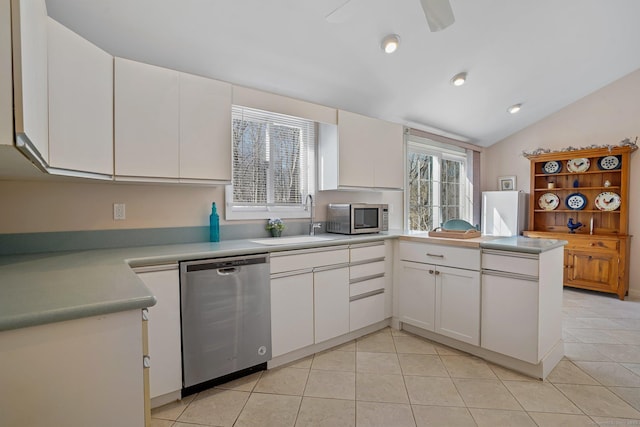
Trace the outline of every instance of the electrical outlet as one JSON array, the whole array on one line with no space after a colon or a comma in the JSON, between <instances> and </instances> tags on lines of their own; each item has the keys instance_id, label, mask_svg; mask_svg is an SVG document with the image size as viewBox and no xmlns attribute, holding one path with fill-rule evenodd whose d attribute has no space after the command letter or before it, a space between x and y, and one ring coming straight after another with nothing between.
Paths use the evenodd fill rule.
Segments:
<instances>
[{"instance_id":1,"label":"electrical outlet","mask_svg":"<svg viewBox=\"0 0 640 427\"><path fill-rule=\"evenodd\" d=\"M124 203L114 203L113 206L113 219L116 220L125 220L126 218L125 205Z\"/></svg>"}]
</instances>

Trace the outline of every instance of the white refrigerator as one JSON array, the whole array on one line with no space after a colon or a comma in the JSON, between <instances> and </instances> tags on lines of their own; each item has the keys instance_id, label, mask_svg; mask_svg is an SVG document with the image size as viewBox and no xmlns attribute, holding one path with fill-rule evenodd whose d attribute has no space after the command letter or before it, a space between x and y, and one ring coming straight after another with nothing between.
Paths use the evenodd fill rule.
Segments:
<instances>
[{"instance_id":1,"label":"white refrigerator","mask_svg":"<svg viewBox=\"0 0 640 427\"><path fill-rule=\"evenodd\" d=\"M523 230L527 229L528 207L529 195L521 191L487 191L482 193L482 225L481 230L483 235L508 236L514 236L521 235Z\"/></svg>"}]
</instances>

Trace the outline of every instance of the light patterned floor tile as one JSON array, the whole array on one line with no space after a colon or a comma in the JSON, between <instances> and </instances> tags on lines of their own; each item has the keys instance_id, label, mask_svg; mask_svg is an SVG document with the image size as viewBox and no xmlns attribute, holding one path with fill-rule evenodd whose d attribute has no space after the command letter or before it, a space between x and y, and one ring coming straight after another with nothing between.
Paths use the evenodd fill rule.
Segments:
<instances>
[{"instance_id":1,"label":"light patterned floor tile","mask_svg":"<svg viewBox=\"0 0 640 427\"><path fill-rule=\"evenodd\" d=\"M498 378L502 380L530 381L536 382L538 379L531 377L509 369L490 363L488 363L489 367Z\"/></svg>"},{"instance_id":2,"label":"light patterned floor tile","mask_svg":"<svg viewBox=\"0 0 640 427\"><path fill-rule=\"evenodd\" d=\"M500 380L496 379L455 379L454 377L453 381L466 406L470 408L502 409L509 410L523 410L518 402Z\"/></svg>"},{"instance_id":3,"label":"light patterned floor tile","mask_svg":"<svg viewBox=\"0 0 640 427\"><path fill-rule=\"evenodd\" d=\"M575 343L565 343L564 346L566 358L573 361L610 361L611 359L598 350L597 344Z\"/></svg>"},{"instance_id":4,"label":"light patterned floor tile","mask_svg":"<svg viewBox=\"0 0 640 427\"><path fill-rule=\"evenodd\" d=\"M155 418L151 418L150 425L150 427L173 427L174 425L174 421L172 420L167 420Z\"/></svg>"},{"instance_id":5,"label":"light patterned floor tile","mask_svg":"<svg viewBox=\"0 0 640 427\"><path fill-rule=\"evenodd\" d=\"M359 352L392 353L396 352L394 341L390 332L386 328L383 332L377 332L356 340L356 350Z\"/></svg>"},{"instance_id":6,"label":"light patterned floor tile","mask_svg":"<svg viewBox=\"0 0 640 427\"><path fill-rule=\"evenodd\" d=\"M458 427L475 427L476 424L467 408L432 406L413 405L412 407L417 427L441 427L445 426Z\"/></svg>"},{"instance_id":7,"label":"light patterned floor tile","mask_svg":"<svg viewBox=\"0 0 640 427\"><path fill-rule=\"evenodd\" d=\"M397 354L395 353L380 353L364 352L358 351L356 354L356 372L363 372L389 374L401 374L401 370Z\"/></svg>"},{"instance_id":8,"label":"light patterned floor tile","mask_svg":"<svg viewBox=\"0 0 640 427\"><path fill-rule=\"evenodd\" d=\"M581 342L586 343L599 343L622 344L611 332L607 330L597 329L574 329L566 328L567 332L577 339Z\"/></svg>"},{"instance_id":9,"label":"light patterned floor tile","mask_svg":"<svg viewBox=\"0 0 640 427\"><path fill-rule=\"evenodd\" d=\"M539 427L580 427L593 426L594 424L590 417L583 415L565 414L547 413L543 413L529 412L529 416L534 420Z\"/></svg>"},{"instance_id":10,"label":"light patterned floor tile","mask_svg":"<svg viewBox=\"0 0 640 427\"><path fill-rule=\"evenodd\" d=\"M450 378L427 377L413 376L406 376L404 377L411 404L441 406L465 406L463 401L454 384Z\"/></svg>"},{"instance_id":11,"label":"light patterned floor tile","mask_svg":"<svg viewBox=\"0 0 640 427\"><path fill-rule=\"evenodd\" d=\"M569 400L551 384L548 383L536 382L505 381L504 384L526 411L559 413L572 414L581 414L581 411Z\"/></svg>"},{"instance_id":12,"label":"light patterned floor tile","mask_svg":"<svg viewBox=\"0 0 640 427\"><path fill-rule=\"evenodd\" d=\"M308 397L303 397L295 427L334 427L338 426L351 427L355 427L356 411L356 401L348 400L331 399Z\"/></svg>"},{"instance_id":13,"label":"light patterned floor tile","mask_svg":"<svg viewBox=\"0 0 640 427\"><path fill-rule=\"evenodd\" d=\"M609 362L575 362L576 365L596 380L601 384L607 386L619 386L640 387L640 376L629 370L619 363Z\"/></svg>"},{"instance_id":14,"label":"light patterned floor tile","mask_svg":"<svg viewBox=\"0 0 640 427\"><path fill-rule=\"evenodd\" d=\"M511 411L491 409L484 409L472 408L470 411L478 427L536 427L535 423L526 412L518 411Z\"/></svg>"},{"instance_id":15,"label":"light patterned floor tile","mask_svg":"<svg viewBox=\"0 0 640 427\"><path fill-rule=\"evenodd\" d=\"M637 410L640 411L640 388L634 387L608 387L611 391L620 397L632 406Z\"/></svg>"},{"instance_id":16,"label":"light patterned floor tile","mask_svg":"<svg viewBox=\"0 0 640 427\"><path fill-rule=\"evenodd\" d=\"M355 399L355 373L348 372L312 370L309 375L308 381L304 392L304 396L353 400Z\"/></svg>"},{"instance_id":17,"label":"light patterned floor tile","mask_svg":"<svg viewBox=\"0 0 640 427\"><path fill-rule=\"evenodd\" d=\"M233 426L236 419L249 398L250 393L230 390L211 389L200 393L197 397L177 419L181 422L220 426Z\"/></svg>"},{"instance_id":18,"label":"light patterned floor tile","mask_svg":"<svg viewBox=\"0 0 640 427\"><path fill-rule=\"evenodd\" d=\"M298 396L293 396L253 393L247 402L233 427L294 427L296 418L302 398Z\"/></svg>"},{"instance_id":19,"label":"light patterned floor tile","mask_svg":"<svg viewBox=\"0 0 640 427\"><path fill-rule=\"evenodd\" d=\"M355 372L356 360L355 352L341 351L329 351L318 354L316 354L310 369L323 370L340 371Z\"/></svg>"},{"instance_id":20,"label":"light patterned floor tile","mask_svg":"<svg viewBox=\"0 0 640 427\"><path fill-rule=\"evenodd\" d=\"M383 403L357 402L356 407L357 414L356 425L359 427L414 427L416 426L410 405L404 404Z\"/></svg>"},{"instance_id":21,"label":"light patterned floor tile","mask_svg":"<svg viewBox=\"0 0 640 427\"><path fill-rule=\"evenodd\" d=\"M356 376L356 400L363 401L394 403L409 403L406 387L402 375L386 374L380 374L358 373Z\"/></svg>"},{"instance_id":22,"label":"light patterned floor tile","mask_svg":"<svg viewBox=\"0 0 640 427\"><path fill-rule=\"evenodd\" d=\"M395 336L393 337L397 353L424 354L437 354L435 346L424 338L413 336Z\"/></svg>"},{"instance_id":23,"label":"light patterned floor tile","mask_svg":"<svg viewBox=\"0 0 640 427\"><path fill-rule=\"evenodd\" d=\"M239 391L246 391L251 392L254 388L260 378L265 371L261 371L229 382L220 385L215 388L234 390Z\"/></svg>"},{"instance_id":24,"label":"light patterned floor tile","mask_svg":"<svg viewBox=\"0 0 640 427\"><path fill-rule=\"evenodd\" d=\"M564 383L571 384L598 385L598 382L582 370L572 362L568 360L561 360L556 366L548 376L547 375L546 381L556 384Z\"/></svg>"},{"instance_id":25,"label":"light patterned floor tile","mask_svg":"<svg viewBox=\"0 0 640 427\"><path fill-rule=\"evenodd\" d=\"M168 420L175 420L181 415L191 402L195 399L197 395L193 394L182 399L162 406L157 408L152 409L151 414L152 418L156 418Z\"/></svg>"},{"instance_id":26,"label":"light patterned floor tile","mask_svg":"<svg viewBox=\"0 0 640 427\"><path fill-rule=\"evenodd\" d=\"M309 370L290 367L284 367L266 371L258 381L254 389L255 392L264 393L295 395L300 396L303 394L309 373Z\"/></svg>"},{"instance_id":27,"label":"light patterned floor tile","mask_svg":"<svg viewBox=\"0 0 640 427\"><path fill-rule=\"evenodd\" d=\"M289 367L303 369L310 369L314 356L312 355L296 361L290 364L286 365L286 367Z\"/></svg>"},{"instance_id":28,"label":"light patterned floor tile","mask_svg":"<svg viewBox=\"0 0 640 427\"><path fill-rule=\"evenodd\" d=\"M640 413L609 390L602 386L559 384L555 386L587 415L592 416L611 417L640 418Z\"/></svg>"},{"instance_id":29,"label":"light patterned floor tile","mask_svg":"<svg viewBox=\"0 0 640 427\"><path fill-rule=\"evenodd\" d=\"M623 344L618 345L614 344L594 344L599 352L610 358L613 361L624 363L640 363L640 346Z\"/></svg>"},{"instance_id":30,"label":"light patterned floor tile","mask_svg":"<svg viewBox=\"0 0 640 427\"><path fill-rule=\"evenodd\" d=\"M449 377L449 374L443 363L438 355L424 354L398 354L398 357L403 375L431 376L442 377Z\"/></svg>"},{"instance_id":31,"label":"light patterned floor tile","mask_svg":"<svg viewBox=\"0 0 640 427\"><path fill-rule=\"evenodd\" d=\"M495 379L497 378L487 363L479 358L468 356L455 356L441 355L441 359L451 377L456 378L480 378Z\"/></svg>"}]
</instances>

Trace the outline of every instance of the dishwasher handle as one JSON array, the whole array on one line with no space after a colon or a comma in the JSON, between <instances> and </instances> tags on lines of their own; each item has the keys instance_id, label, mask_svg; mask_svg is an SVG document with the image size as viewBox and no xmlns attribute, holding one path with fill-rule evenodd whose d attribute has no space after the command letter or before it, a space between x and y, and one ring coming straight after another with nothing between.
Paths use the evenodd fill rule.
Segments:
<instances>
[{"instance_id":1,"label":"dishwasher handle","mask_svg":"<svg viewBox=\"0 0 640 427\"><path fill-rule=\"evenodd\" d=\"M225 268L221 268L217 269L217 274L221 276L225 276L232 275L238 272L239 270L239 268L233 267L227 267Z\"/></svg>"}]
</instances>

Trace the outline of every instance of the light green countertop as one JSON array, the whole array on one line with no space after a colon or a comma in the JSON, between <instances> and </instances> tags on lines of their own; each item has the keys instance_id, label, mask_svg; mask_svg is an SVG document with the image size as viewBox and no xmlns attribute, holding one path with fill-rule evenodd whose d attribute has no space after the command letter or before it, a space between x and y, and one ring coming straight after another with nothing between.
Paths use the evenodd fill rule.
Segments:
<instances>
[{"instance_id":1,"label":"light green countertop","mask_svg":"<svg viewBox=\"0 0 640 427\"><path fill-rule=\"evenodd\" d=\"M564 245L566 241L523 238L500 238L482 237L465 242L455 239L430 238L425 234L415 234L405 235L401 230L377 234L349 236L322 234L331 239L318 242L280 245L264 245L247 240L232 240L215 243L197 243L67 252L6 256L0 257L0 331L26 327L152 306L156 303L156 299L131 268L175 263L179 261L330 246L371 242L403 236L402 239L442 244L482 247L501 250L537 253Z\"/></svg>"},{"instance_id":2,"label":"light green countertop","mask_svg":"<svg viewBox=\"0 0 640 427\"><path fill-rule=\"evenodd\" d=\"M20 328L152 306L156 303L155 298L133 271L132 267L167 264L187 260L298 249L345 244L362 243L398 237L399 233L389 233L354 236L330 235L331 239L319 242L281 245L264 245L246 240L233 240L216 243L197 243L67 252L56 252L39 254L4 256L0 258L0 331Z\"/></svg>"}]
</instances>

